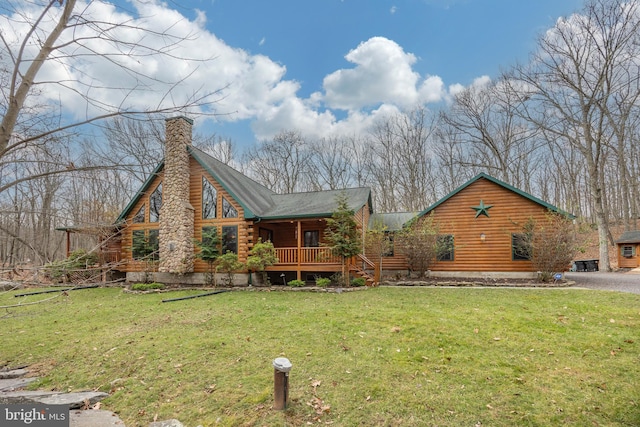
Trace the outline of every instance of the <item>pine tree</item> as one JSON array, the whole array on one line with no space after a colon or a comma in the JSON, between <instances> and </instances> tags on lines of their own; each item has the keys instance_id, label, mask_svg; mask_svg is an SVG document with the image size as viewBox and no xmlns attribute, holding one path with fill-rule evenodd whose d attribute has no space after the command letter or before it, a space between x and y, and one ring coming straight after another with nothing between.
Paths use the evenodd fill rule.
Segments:
<instances>
[{"instance_id":1,"label":"pine tree","mask_svg":"<svg viewBox=\"0 0 640 427\"><path fill-rule=\"evenodd\" d=\"M324 235L331 248L333 254L341 257L342 267L342 275L345 285L348 285L348 274L345 274L345 267L347 259L361 253L361 243L356 222L354 218L354 211L349 208L346 194L343 192L336 197L337 208L333 213L331 218L327 219L327 227L325 230Z\"/></svg>"},{"instance_id":2,"label":"pine tree","mask_svg":"<svg viewBox=\"0 0 640 427\"><path fill-rule=\"evenodd\" d=\"M210 227L203 227L202 234L202 240L194 242L199 251L196 255L199 258L208 263L209 269L206 275L206 281L208 285L215 286L215 279L214 266L221 253L221 239L218 233L217 227L214 226Z\"/></svg>"}]
</instances>

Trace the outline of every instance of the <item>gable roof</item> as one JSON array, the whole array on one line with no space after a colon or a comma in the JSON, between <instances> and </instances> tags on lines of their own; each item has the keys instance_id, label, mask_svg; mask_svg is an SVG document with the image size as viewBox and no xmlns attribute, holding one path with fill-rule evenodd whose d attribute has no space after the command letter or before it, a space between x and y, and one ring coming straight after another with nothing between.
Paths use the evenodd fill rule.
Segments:
<instances>
[{"instance_id":1,"label":"gable roof","mask_svg":"<svg viewBox=\"0 0 640 427\"><path fill-rule=\"evenodd\" d=\"M640 243L640 230L636 230L634 231L627 231L623 233L620 237L615 243Z\"/></svg>"},{"instance_id":2,"label":"gable roof","mask_svg":"<svg viewBox=\"0 0 640 427\"><path fill-rule=\"evenodd\" d=\"M214 158L196 147L188 146L189 155L205 169L209 175L215 179L243 209L245 218L273 219L294 218L324 217L331 216L337 207L336 198L341 193L346 194L349 209L357 211L367 204L372 212L371 192L369 188L358 188L298 193L278 194L224 163ZM118 217L116 223L123 222L138 201L148 190L154 179L164 167L164 161L158 165L126 207Z\"/></svg>"},{"instance_id":3,"label":"gable roof","mask_svg":"<svg viewBox=\"0 0 640 427\"><path fill-rule=\"evenodd\" d=\"M344 193L347 198L347 205L350 210L357 211L363 207L368 203L370 212L372 211L371 204L371 189L363 187L361 188L353 188L341 190L327 190L323 191L281 194L275 194L272 198L275 205L272 209L264 212L261 216L264 219L298 218L311 217L326 217L331 216L338 206L336 202L339 195Z\"/></svg>"},{"instance_id":4,"label":"gable roof","mask_svg":"<svg viewBox=\"0 0 640 427\"><path fill-rule=\"evenodd\" d=\"M260 216L262 212L270 210L274 205L272 198L276 193L272 191L224 163L207 154L203 151L193 146L189 146L188 150L191 155L231 196L234 200L240 204L244 211L245 218L252 218Z\"/></svg>"},{"instance_id":5,"label":"gable roof","mask_svg":"<svg viewBox=\"0 0 640 427\"><path fill-rule=\"evenodd\" d=\"M189 152L200 165L244 208L245 218L273 219L330 216L337 209L336 198L343 191L347 197L349 209L356 211L362 208L368 202L371 208L371 192L369 188L357 188L341 190L332 190L312 192L277 194L238 171L194 147L189 147Z\"/></svg>"},{"instance_id":6,"label":"gable roof","mask_svg":"<svg viewBox=\"0 0 640 427\"><path fill-rule=\"evenodd\" d=\"M437 207L477 181L481 179L485 179L517 194L549 210L566 216L572 219L577 218L572 214L568 213L548 203L512 186L485 173L480 173L445 196L418 214L417 217L420 217L426 215Z\"/></svg>"},{"instance_id":7,"label":"gable roof","mask_svg":"<svg viewBox=\"0 0 640 427\"><path fill-rule=\"evenodd\" d=\"M371 215L370 218L368 228L371 229L375 229L376 225L379 224L386 228L386 231L397 231L402 229L404 225L417 216L418 212L400 212L396 213L376 213Z\"/></svg>"},{"instance_id":8,"label":"gable roof","mask_svg":"<svg viewBox=\"0 0 640 427\"><path fill-rule=\"evenodd\" d=\"M153 181L164 167L164 161L161 161L156 167L143 184L136 194L130 201L118 217L115 222L117 224L123 222L138 201L147 191Z\"/></svg>"}]
</instances>

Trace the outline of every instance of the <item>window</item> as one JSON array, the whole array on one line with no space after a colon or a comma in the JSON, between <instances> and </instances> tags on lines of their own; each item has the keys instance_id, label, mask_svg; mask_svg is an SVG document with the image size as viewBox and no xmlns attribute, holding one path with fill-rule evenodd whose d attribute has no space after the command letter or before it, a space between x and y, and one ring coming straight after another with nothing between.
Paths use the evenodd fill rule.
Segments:
<instances>
[{"instance_id":1,"label":"window","mask_svg":"<svg viewBox=\"0 0 640 427\"><path fill-rule=\"evenodd\" d=\"M217 234L217 227L215 226L209 226L205 227L202 227L202 245L205 246L211 246L214 242L214 240L218 239L218 245L220 244L220 240Z\"/></svg>"},{"instance_id":2,"label":"window","mask_svg":"<svg viewBox=\"0 0 640 427\"><path fill-rule=\"evenodd\" d=\"M224 254L228 252L238 253L238 226L222 226L222 253Z\"/></svg>"},{"instance_id":3,"label":"window","mask_svg":"<svg viewBox=\"0 0 640 427\"><path fill-rule=\"evenodd\" d=\"M144 223L145 221L145 207L147 207L143 204L141 208L139 210L134 216L132 222L135 223Z\"/></svg>"},{"instance_id":4,"label":"window","mask_svg":"<svg viewBox=\"0 0 640 427\"><path fill-rule=\"evenodd\" d=\"M217 191L213 185L209 182L204 175L202 178L202 219L209 219L216 218L217 202Z\"/></svg>"},{"instance_id":5,"label":"window","mask_svg":"<svg viewBox=\"0 0 640 427\"><path fill-rule=\"evenodd\" d=\"M145 230L133 230L132 235L132 259L137 260L142 259L146 255L144 250L145 242Z\"/></svg>"},{"instance_id":6,"label":"window","mask_svg":"<svg viewBox=\"0 0 640 427\"><path fill-rule=\"evenodd\" d=\"M436 249L437 257L438 261L454 261L454 236L450 234L445 235L438 235L436 243Z\"/></svg>"},{"instance_id":7,"label":"window","mask_svg":"<svg viewBox=\"0 0 640 427\"><path fill-rule=\"evenodd\" d=\"M319 231L317 230L311 230L309 231L304 231L304 247L318 247L319 245Z\"/></svg>"},{"instance_id":8,"label":"window","mask_svg":"<svg viewBox=\"0 0 640 427\"><path fill-rule=\"evenodd\" d=\"M621 252L623 257L628 257L626 258L632 257L636 255L635 246L630 245L626 245L621 247Z\"/></svg>"},{"instance_id":9,"label":"window","mask_svg":"<svg viewBox=\"0 0 640 427\"><path fill-rule=\"evenodd\" d=\"M159 258L159 229L152 229L148 231L148 242L151 253L150 255L152 260L157 261Z\"/></svg>"},{"instance_id":10,"label":"window","mask_svg":"<svg viewBox=\"0 0 640 427\"><path fill-rule=\"evenodd\" d=\"M135 260L158 260L159 240L158 238L159 234L159 229L154 229L150 230L133 230L132 235L132 258Z\"/></svg>"},{"instance_id":11,"label":"window","mask_svg":"<svg viewBox=\"0 0 640 427\"><path fill-rule=\"evenodd\" d=\"M262 242L273 241L273 231L268 229L263 228L259 228L259 238L260 238Z\"/></svg>"},{"instance_id":12,"label":"window","mask_svg":"<svg viewBox=\"0 0 640 427\"><path fill-rule=\"evenodd\" d=\"M162 204L162 183L160 183L153 192L150 197L149 202L150 206L149 219L150 222L159 222L160 211Z\"/></svg>"},{"instance_id":13,"label":"window","mask_svg":"<svg viewBox=\"0 0 640 427\"><path fill-rule=\"evenodd\" d=\"M527 234L521 233L513 233L512 236L512 260L517 261L525 261L531 259L531 248L529 238Z\"/></svg>"},{"instance_id":14,"label":"window","mask_svg":"<svg viewBox=\"0 0 640 427\"><path fill-rule=\"evenodd\" d=\"M228 202L226 198L222 198L222 213L223 218L236 218L238 217L238 213L236 209Z\"/></svg>"},{"instance_id":15,"label":"window","mask_svg":"<svg viewBox=\"0 0 640 427\"><path fill-rule=\"evenodd\" d=\"M391 233L385 230L384 235L384 241L383 250L381 255L384 257L393 257L394 255L394 234Z\"/></svg>"}]
</instances>

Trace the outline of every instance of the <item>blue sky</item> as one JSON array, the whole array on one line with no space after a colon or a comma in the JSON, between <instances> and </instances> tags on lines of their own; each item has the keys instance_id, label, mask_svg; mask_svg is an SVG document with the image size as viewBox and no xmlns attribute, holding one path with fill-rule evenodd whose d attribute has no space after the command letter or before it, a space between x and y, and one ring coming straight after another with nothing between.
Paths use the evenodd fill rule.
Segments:
<instances>
[{"instance_id":1,"label":"blue sky","mask_svg":"<svg viewBox=\"0 0 640 427\"><path fill-rule=\"evenodd\" d=\"M519 59L526 59L528 52L534 48L536 35L553 25L558 17L573 12L583 4L581 0L418 0L381 1L371 0L312 0L302 1L268 0L200 0L200 6L208 16L207 28L230 45L265 55L287 67L287 77L302 81L302 96L321 89L323 77L336 70L351 65L343 58L347 53L371 37L382 36L392 40L419 58L415 68L419 73L443 76L446 82L468 84L475 78L484 75L494 76L501 67Z\"/></svg>"},{"instance_id":2,"label":"blue sky","mask_svg":"<svg viewBox=\"0 0 640 427\"><path fill-rule=\"evenodd\" d=\"M552 27L558 18L579 11L584 0L194 0L187 2L152 0L115 0L116 4L78 0L78 8L87 18L106 19L148 29L144 42L159 49L166 47L167 38L150 35L168 30L178 36L187 36L187 40L172 48L172 58L143 55L124 59L128 65L154 78L142 85L129 74L102 59L73 56L48 63L38 76L43 81L65 81L68 89L48 82L41 85L43 99L64 106L66 115L78 120L95 111L96 106L84 103L77 93L87 90L104 105L120 105L124 94L128 95L124 103L136 108L149 108L169 102L179 103L194 92L221 89L213 118L194 114L197 132L228 137L242 150L283 130L297 130L309 138L364 134L381 117L420 105L434 110L445 106L456 92L476 82L496 78L500 71L519 61L525 61L534 48L537 35ZM17 2L23 14L7 17L0 13L0 28L13 29L2 33L16 49L29 26L20 24L21 16L37 13L38 3ZM61 8L51 10L53 19L44 21L44 29L53 23ZM182 79L181 85L174 87L165 83ZM107 51L114 48L105 44L98 50ZM127 29L121 28L120 36L127 37Z\"/></svg>"},{"instance_id":3,"label":"blue sky","mask_svg":"<svg viewBox=\"0 0 640 427\"><path fill-rule=\"evenodd\" d=\"M264 55L287 69L283 79L299 82L297 96L306 100L312 93L323 92L323 78L337 71L354 69L354 63L344 58L348 53L373 37L383 37L398 44L403 51L416 57L411 69L423 77L436 76L441 78L445 89L453 85L471 85L475 79L485 76L495 78L501 70L517 61L526 61L529 53L534 49L537 35L552 26L558 17L571 14L582 6L582 0L399 0L395 1L361 0L308 0L304 1L276 0L269 1L253 0L200 0L195 6L206 12L207 19L206 28L229 45L251 53ZM218 133L224 134L228 130L235 141L241 144L247 140L256 140L250 123L243 121L217 125ZM317 108L327 108L341 120L348 112L325 105ZM435 102L426 104L432 108L438 108ZM366 109L376 108L370 105Z\"/></svg>"}]
</instances>

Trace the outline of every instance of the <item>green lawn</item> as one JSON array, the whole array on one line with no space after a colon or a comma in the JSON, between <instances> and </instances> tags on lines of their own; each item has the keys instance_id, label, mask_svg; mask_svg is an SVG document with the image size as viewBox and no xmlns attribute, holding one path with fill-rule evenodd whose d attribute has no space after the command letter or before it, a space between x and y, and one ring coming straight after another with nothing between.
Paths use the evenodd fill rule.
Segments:
<instances>
[{"instance_id":1,"label":"green lawn","mask_svg":"<svg viewBox=\"0 0 640 427\"><path fill-rule=\"evenodd\" d=\"M551 425L640 426L640 295L580 290L557 289L377 288L345 293L269 292L231 292L195 299L162 304L163 299L193 294L197 291L133 295L114 288L75 291L41 304L0 310L0 366L32 365L43 377L37 388L60 390L95 389L111 393L101 407L118 413L128 427L145 426L154 419L177 418L190 427L198 425L294 426L312 424L348 426L546 426ZM286 356L292 363L289 409L273 411L273 358ZM13 293L0 293L0 306L49 298L52 294L15 298Z\"/></svg>"}]
</instances>

